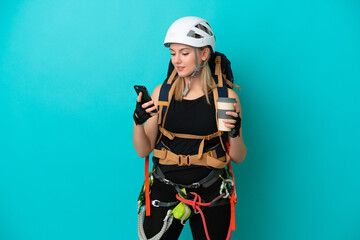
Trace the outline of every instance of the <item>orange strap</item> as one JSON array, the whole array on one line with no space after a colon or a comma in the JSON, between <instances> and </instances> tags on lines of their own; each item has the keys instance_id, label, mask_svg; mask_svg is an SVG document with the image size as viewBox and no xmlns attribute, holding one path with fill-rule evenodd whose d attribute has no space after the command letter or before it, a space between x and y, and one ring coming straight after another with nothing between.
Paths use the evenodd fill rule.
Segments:
<instances>
[{"instance_id":1,"label":"orange strap","mask_svg":"<svg viewBox=\"0 0 360 240\"><path fill-rule=\"evenodd\" d=\"M199 159L197 155L178 155L164 148L160 150L154 149L153 152L154 157L160 158L159 159L159 163L163 165L173 165L177 164L180 166L188 166L192 165L207 166L211 166L211 167L220 169L225 167L230 160L230 159L227 153L222 157L218 158L216 155L216 151L212 150L204 154L203 154Z\"/></svg>"},{"instance_id":2,"label":"orange strap","mask_svg":"<svg viewBox=\"0 0 360 240\"><path fill-rule=\"evenodd\" d=\"M215 59L215 75L219 76L218 77L218 87L223 87L223 81L221 67L221 56L217 56Z\"/></svg>"},{"instance_id":3,"label":"orange strap","mask_svg":"<svg viewBox=\"0 0 360 240\"><path fill-rule=\"evenodd\" d=\"M176 69L174 67L174 69L169 78L167 82L167 84L171 84L175 77L177 73Z\"/></svg>"},{"instance_id":4,"label":"orange strap","mask_svg":"<svg viewBox=\"0 0 360 240\"><path fill-rule=\"evenodd\" d=\"M219 97L217 88L214 88L213 91L214 101L216 113L215 112L216 116L215 114L216 117L218 113L218 108L217 103L218 97ZM219 137L221 145L224 151L227 151L228 148L224 148L226 147L223 142L222 137ZM216 121L217 127L218 130L219 128L218 121ZM212 77L212 81L215 85L215 81Z\"/></svg>"},{"instance_id":5,"label":"orange strap","mask_svg":"<svg viewBox=\"0 0 360 240\"><path fill-rule=\"evenodd\" d=\"M239 86L234 84L233 87L233 88L237 88L240 93L241 90Z\"/></svg>"},{"instance_id":6,"label":"orange strap","mask_svg":"<svg viewBox=\"0 0 360 240\"><path fill-rule=\"evenodd\" d=\"M150 204L149 187L149 157L148 155L145 159L145 196L146 212L146 216L150 216Z\"/></svg>"}]
</instances>

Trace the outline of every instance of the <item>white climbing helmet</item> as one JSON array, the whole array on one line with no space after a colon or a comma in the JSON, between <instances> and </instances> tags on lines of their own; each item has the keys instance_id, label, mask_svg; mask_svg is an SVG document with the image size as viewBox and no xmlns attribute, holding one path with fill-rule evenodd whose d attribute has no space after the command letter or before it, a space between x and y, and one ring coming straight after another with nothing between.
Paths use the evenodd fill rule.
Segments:
<instances>
[{"instance_id":1,"label":"white climbing helmet","mask_svg":"<svg viewBox=\"0 0 360 240\"><path fill-rule=\"evenodd\" d=\"M208 22L204 19L197 17L188 16L190 17L184 17L177 20L171 25L167 32L164 43L165 47L169 47L171 43L178 43L188 45L194 47L198 47L211 46L212 51L215 52L215 36Z\"/></svg>"}]
</instances>

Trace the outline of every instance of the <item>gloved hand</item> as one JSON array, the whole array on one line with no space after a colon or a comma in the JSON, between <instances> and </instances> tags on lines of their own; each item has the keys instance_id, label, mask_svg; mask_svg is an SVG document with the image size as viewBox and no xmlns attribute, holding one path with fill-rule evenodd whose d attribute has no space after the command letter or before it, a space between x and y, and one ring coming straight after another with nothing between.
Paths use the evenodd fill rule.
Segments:
<instances>
[{"instance_id":1,"label":"gloved hand","mask_svg":"<svg viewBox=\"0 0 360 240\"><path fill-rule=\"evenodd\" d=\"M141 125L145 122L151 117L156 114L157 114L157 107L155 106L154 105L153 101L151 101L144 103L141 101L142 95L142 93L140 93L137 99L136 109L135 110L133 116L134 120L136 125Z\"/></svg>"},{"instance_id":2,"label":"gloved hand","mask_svg":"<svg viewBox=\"0 0 360 240\"><path fill-rule=\"evenodd\" d=\"M240 133L241 121L240 115L241 114L237 113L237 117L233 117L236 122L232 125L234 125L234 128L229 132L229 136L233 138L237 137L237 135L238 137Z\"/></svg>"},{"instance_id":3,"label":"gloved hand","mask_svg":"<svg viewBox=\"0 0 360 240\"><path fill-rule=\"evenodd\" d=\"M137 102L135 111L134 112L133 117L136 125L142 125L147 120L151 117L150 113L146 112L146 109L141 106L143 105L139 102Z\"/></svg>"}]
</instances>

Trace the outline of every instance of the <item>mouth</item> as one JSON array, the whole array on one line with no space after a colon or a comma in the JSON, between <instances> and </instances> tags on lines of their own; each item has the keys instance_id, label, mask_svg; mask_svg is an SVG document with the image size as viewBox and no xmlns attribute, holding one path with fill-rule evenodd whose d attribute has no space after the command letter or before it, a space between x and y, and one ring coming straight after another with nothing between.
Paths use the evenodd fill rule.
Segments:
<instances>
[{"instance_id":1,"label":"mouth","mask_svg":"<svg viewBox=\"0 0 360 240\"><path fill-rule=\"evenodd\" d=\"M180 67L178 66L176 67L177 71L181 71L185 68L184 67Z\"/></svg>"}]
</instances>

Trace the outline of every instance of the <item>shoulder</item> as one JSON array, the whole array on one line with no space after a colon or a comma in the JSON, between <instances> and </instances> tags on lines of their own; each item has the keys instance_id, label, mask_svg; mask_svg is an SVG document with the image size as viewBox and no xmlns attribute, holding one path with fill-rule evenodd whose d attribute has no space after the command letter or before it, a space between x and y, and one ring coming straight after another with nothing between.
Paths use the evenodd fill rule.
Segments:
<instances>
[{"instance_id":1,"label":"shoulder","mask_svg":"<svg viewBox=\"0 0 360 240\"><path fill-rule=\"evenodd\" d=\"M237 94L233 89L229 88L228 89L228 96L231 98L236 98L237 102L241 102L239 100L239 98Z\"/></svg>"},{"instance_id":2,"label":"shoulder","mask_svg":"<svg viewBox=\"0 0 360 240\"><path fill-rule=\"evenodd\" d=\"M240 101L238 96L236 92L232 89L228 88L228 96L231 98L235 98L237 102L236 105L236 111L239 112L240 112L240 118L242 114L242 113Z\"/></svg>"},{"instance_id":3,"label":"shoulder","mask_svg":"<svg viewBox=\"0 0 360 240\"><path fill-rule=\"evenodd\" d=\"M155 102L155 104L158 100L160 91L162 84L161 84L157 86L153 91L151 96L152 98Z\"/></svg>"}]
</instances>

